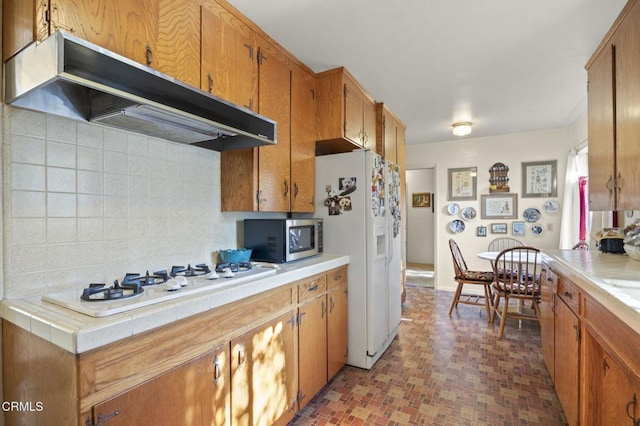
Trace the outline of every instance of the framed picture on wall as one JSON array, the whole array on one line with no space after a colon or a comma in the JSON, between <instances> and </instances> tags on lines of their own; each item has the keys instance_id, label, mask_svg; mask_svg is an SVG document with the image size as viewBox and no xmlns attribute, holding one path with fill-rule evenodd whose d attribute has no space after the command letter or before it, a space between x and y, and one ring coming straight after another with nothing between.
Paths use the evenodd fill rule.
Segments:
<instances>
[{"instance_id":1,"label":"framed picture on wall","mask_svg":"<svg viewBox=\"0 0 640 426\"><path fill-rule=\"evenodd\" d=\"M431 203L431 194L429 193L412 193L412 207L430 207Z\"/></svg>"},{"instance_id":2,"label":"framed picture on wall","mask_svg":"<svg viewBox=\"0 0 640 426\"><path fill-rule=\"evenodd\" d=\"M522 197L557 197L557 160L549 160L551 161L525 162L522 163Z\"/></svg>"},{"instance_id":3,"label":"framed picture on wall","mask_svg":"<svg viewBox=\"0 0 640 426\"><path fill-rule=\"evenodd\" d=\"M517 218L517 194L502 194L496 195L490 194L492 195L481 195L481 219L513 219Z\"/></svg>"},{"instance_id":4,"label":"framed picture on wall","mask_svg":"<svg viewBox=\"0 0 640 426\"><path fill-rule=\"evenodd\" d=\"M512 222L512 235L517 236L524 236L525 234L525 222L521 221L516 221Z\"/></svg>"},{"instance_id":5,"label":"framed picture on wall","mask_svg":"<svg viewBox=\"0 0 640 426\"><path fill-rule=\"evenodd\" d=\"M507 223L492 223L491 226L491 233L494 234L507 234Z\"/></svg>"},{"instance_id":6,"label":"framed picture on wall","mask_svg":"<svg viewBox=\"0 0 640 426\"><path fill-rule=\"evenodd\" d=\"M477 198L476 192L477 172L477 167L469 167L465 168L456 168L448 169L448 201L469 200L476 200Z\"/></svg>"},{"instance_id":7,"label":"framed picture on wall","mask_svg":"<svg viewBox=\"0 0 640 426\"><path fill-rule=\"evenodd\" d=\"M487 235L487 227L485 226L477 226L476 229L476 236L481 237L486 237Z\"/></svg>"}]
</instances>

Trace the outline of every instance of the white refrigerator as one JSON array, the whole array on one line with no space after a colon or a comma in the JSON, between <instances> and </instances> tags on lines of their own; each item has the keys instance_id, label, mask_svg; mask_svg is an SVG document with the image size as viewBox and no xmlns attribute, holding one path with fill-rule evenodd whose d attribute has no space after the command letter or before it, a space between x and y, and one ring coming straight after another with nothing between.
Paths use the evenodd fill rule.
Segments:
<instances>
[{"instance_id":1,"label":"white refrigerator","mask_svg":"<svg viewBox=\"0 0 640 426\"><path fill-rule=\"evenodd\" d=\"M316 172L315 217L324 218L323 234L324 252L349 255L350 260L348 271L348 365L370 369L385 351L398 332L401 316L401 247L400 224L400 180L398 167L369 150L358 150L353 152L316 157Z\"/></svg>"}]
</instances>

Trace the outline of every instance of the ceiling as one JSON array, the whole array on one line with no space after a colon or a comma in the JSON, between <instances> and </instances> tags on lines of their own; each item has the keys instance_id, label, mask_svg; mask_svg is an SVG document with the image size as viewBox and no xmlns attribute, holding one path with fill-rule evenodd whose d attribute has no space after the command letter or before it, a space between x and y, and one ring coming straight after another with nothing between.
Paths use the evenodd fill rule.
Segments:
<instances>
[{"instance_id":1,"label":"ceiling","mask_svg":"<svg viewBox=\"0 0 640 426\"><path fill-rule=\"evenodd\" d=\"M377 0L227 0L300 60L316 72L344 65L378 102L385 102L407 126L407 144L413 144L452 140L451 124L457 121L473 121L473 133L467 137L480 137L569 127L586 113L586 73L584 66L624 6L626 0L405 0L400 2Z\"/></svg>"}]
</instances>

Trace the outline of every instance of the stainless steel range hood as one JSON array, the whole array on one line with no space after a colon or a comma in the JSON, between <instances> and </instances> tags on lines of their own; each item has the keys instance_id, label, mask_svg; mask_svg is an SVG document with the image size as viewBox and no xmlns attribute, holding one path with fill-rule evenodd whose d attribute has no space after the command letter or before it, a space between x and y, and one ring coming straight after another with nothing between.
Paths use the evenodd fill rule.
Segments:
<instances>
[{"instance_id":1,"label":"stainless steel range hood","mask_svg":"<svg viewBox=\"0 0 640 426\"><path fill-rule=\"evenodd\" d=\"M58 31L42 42L32 44L5 63L5 99L8 104L34 110L102 124L147 135L219 151L231 150L276 143L276 122L172 78L157 71L64 32Z\"/></svg>"}]
</instances>

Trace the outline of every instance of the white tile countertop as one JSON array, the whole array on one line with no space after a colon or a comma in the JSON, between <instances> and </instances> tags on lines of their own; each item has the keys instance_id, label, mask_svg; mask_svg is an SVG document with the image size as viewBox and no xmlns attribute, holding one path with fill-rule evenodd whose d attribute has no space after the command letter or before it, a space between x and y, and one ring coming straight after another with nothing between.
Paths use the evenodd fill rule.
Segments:
<instances>
[{"instance_id":1,"label":"white tile countertop","mask_svg":"<svg viewBox=\"0 0 640 426\"><path fill-rule=\"evenodd\" d=\"M3 300L0 305L0 317L72 353L81 353L173 322L181 319L225 305L262 292L276 288L313 275L325 272L349 263L349 256L324 254L284 264L279 264L275 275L219 289L212 285L211 291L204 291L172 300L101 318L96 318L42 301L40 296L29 298Z\"/></svg>"},{"instance_id":2,"label":"white tile countertop","mask_svg":"<svg viewBox=\"0 0 640 426\"><path fill-rule=\"evenodd\" d=\"M544 250L550 259L552 269L556 265L568 279L580 287L582 291L604 306L640 335L640 261L633 260L626 254L603 253L592 250Z\"/></svg>"}]
</instances>

